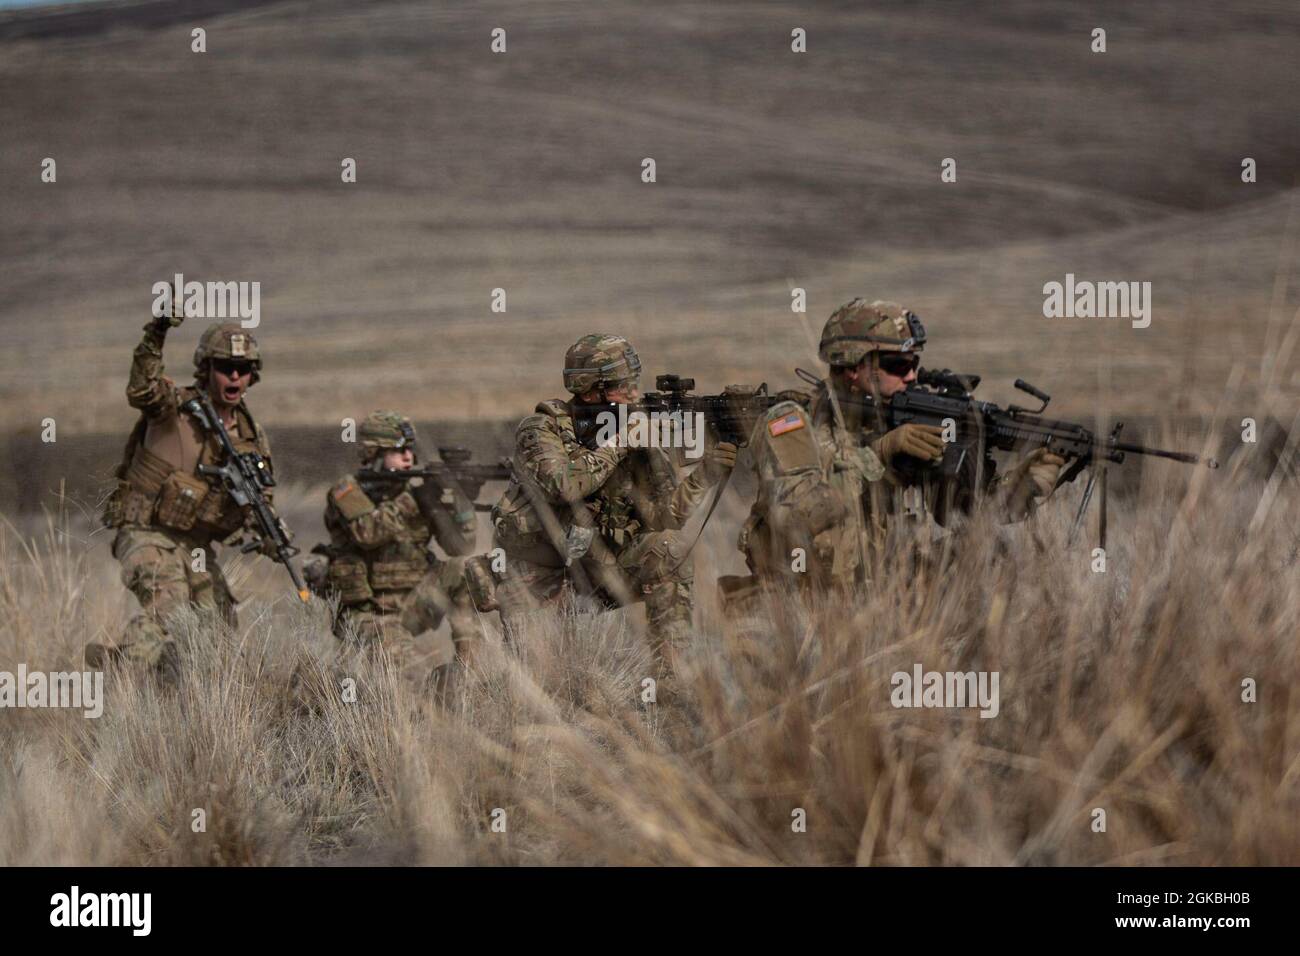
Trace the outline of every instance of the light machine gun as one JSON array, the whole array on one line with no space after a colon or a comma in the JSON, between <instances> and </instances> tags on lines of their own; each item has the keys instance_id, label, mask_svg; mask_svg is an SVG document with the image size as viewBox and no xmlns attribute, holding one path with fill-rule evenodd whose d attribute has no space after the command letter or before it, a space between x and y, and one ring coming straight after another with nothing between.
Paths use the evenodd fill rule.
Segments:
<instances>
[{"instance_id":1,"label":"light machine gun","mask_svg":"<svg viewBox=\"0 0 1300 956\"><path fill-rule=\"evenodd\" d=\"M1086 466L1090 476L1073 526L1076 530L1092 497L1099 475L1102 484L1100 528L1104 548L1106 521L1105 462L1123 463L1128 455L1144 455L1218 468L1218 461L1183 452L1166 450L1118 440L1124 423L1117 423L1107 438L1102 438L1081 424L1042 417L1051 396L1018 378L1014 387L1034 397L1042 404L1034 410L1011 404L1006 408L972 397L981 376L960 374L947 370L919 370L916 385L894 395L879 412L885 429L893 429L910 422L944 429L945 447L941 462L929 463L904 455L895 469L909 483L940 480L948 505L968 506L971 492L986 490L997 469L990 453L994 450L1016 451L1041 447L1070 461L1058 479L1057 486L1074 480ZM869 420L877 413L870 397L863 397Z\"/></svg>"}]
</instances>

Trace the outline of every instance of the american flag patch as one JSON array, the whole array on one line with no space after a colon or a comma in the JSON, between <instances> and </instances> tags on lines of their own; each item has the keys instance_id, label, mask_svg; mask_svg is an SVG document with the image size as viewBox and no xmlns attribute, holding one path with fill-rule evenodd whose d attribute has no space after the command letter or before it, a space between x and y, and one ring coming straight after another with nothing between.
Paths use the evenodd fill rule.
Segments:
<instances>
[{"instance_id":1,"label":"american flag patch","mask_svg":"<svg viewBox=\"0 0 1300 956\"><path fill-rule=\"evenodd\" d=\"M780 436L785 433L803 428L805 423L802 417L797 413L790 413L782 418L769 422L768 426L770 434L774 437Z\"/></svg>"}]
</instances>

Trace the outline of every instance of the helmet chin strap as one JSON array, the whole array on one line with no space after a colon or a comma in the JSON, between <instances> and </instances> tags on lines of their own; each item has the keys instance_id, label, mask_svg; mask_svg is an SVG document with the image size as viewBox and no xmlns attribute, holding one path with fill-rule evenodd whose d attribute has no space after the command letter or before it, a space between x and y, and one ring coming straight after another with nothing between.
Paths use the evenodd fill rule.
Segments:
<instances>
[{"instance_id":1,"label":"helmet chin strap","mask_svg":"<svg viewBox=\"0 0 1300 956\"><path fill-rule=\"evenodd\" d=\"M883 410L883 399L880 393L876 374L879 370L879 351L871 351L870 356L871 366L868 378L872 402L872 406L876 421L876 428L883 433L886 429Z\"/></svg>"}]
</instances>

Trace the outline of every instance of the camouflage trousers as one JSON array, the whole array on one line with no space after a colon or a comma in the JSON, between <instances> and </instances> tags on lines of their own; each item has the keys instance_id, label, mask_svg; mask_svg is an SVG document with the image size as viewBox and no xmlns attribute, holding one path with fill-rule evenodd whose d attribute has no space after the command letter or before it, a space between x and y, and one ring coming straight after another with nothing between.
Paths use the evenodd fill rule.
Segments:
<instances>
[{"instance_id":1,"label":"camouflage trousers","mask_svg":"<svg viewBox=\"0 0 1300 956\"><path fill-rule=\"evenodd\" d=\"M506 637L510 641L525 627L529 617L540 608L560 602L567 584L580 593L587 592L610 608L645 602L651 649L662 662L671 665L671 657L689 643L693 605L693 563L689 554L690 542L678 531L657 531L631 536L620 549L598 537L589 553L577 562L577 569L545 566L513 555L506 549L506 568L495 592Z\"/></svg>"},{"instance_id":2,"label":"camouflage trousers","mask_svg":"<svg viewBox=\"0 0 1300 956\"><path fill-rule=\"evenodd\" d=\"M481 622L471 600L464 573L465 559L457 557L436 564L413 590L377 592L374 599L360 603L340 606L333 631L341 642L338 664L346 668L359 654L370 654L382 646L400 670L435 672L446 668L456 659L468 661L484 635ZM452 634L435 638L431 648L421 648L418 637L426 631L437 629L446 617Z\"/></svg>"},{"instance_id":3,"label":"camouflage trousers","mask_svg":"<svg viewBox=\"0 0 1300 956\"><path fill-rule=\"evenodd\" d=\"M141 612L132 617L116 650L125 658L151 666L157 665L173 640L167 628L167 618L177 610L190 607L203 614L210 614L232 627L237 626L235 603L210 545L162 528L123 527L119 529L111 550L121 566L122 581L139 601ZM193 553L202 552L202 561ZM205 570L195 570L196 564Z\"/></svg>"}]
</instances>

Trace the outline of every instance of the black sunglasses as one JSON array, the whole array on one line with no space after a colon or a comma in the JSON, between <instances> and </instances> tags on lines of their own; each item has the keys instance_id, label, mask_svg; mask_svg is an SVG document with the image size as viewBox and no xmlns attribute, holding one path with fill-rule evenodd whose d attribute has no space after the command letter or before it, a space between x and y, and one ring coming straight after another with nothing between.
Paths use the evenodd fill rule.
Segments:
<instances>
[{"instance_id":1,"label":"black sunglasses","mask_svg":"<svg viewBox=\"0 0 1300 956\"><path fill-rule=\"evenodd\" d=\"M247 377L251 375L253 368L252 364L247 362L218 359L212 361L212 365L215 370L228 377L233 375L237 372L241 377Z\"/></svg>"},{"instance_id":2,"label":"black sunglasses","mask_svg":"<svg viewBox=\"0 0 1300 956\"><path fill-rule=\"evenodd\" d=\"M898 377L904 377L919 367L920 361L920 355L913 353L884 353L879 356L879 368L888 374Z\"/></svg>"}]
</instances>

